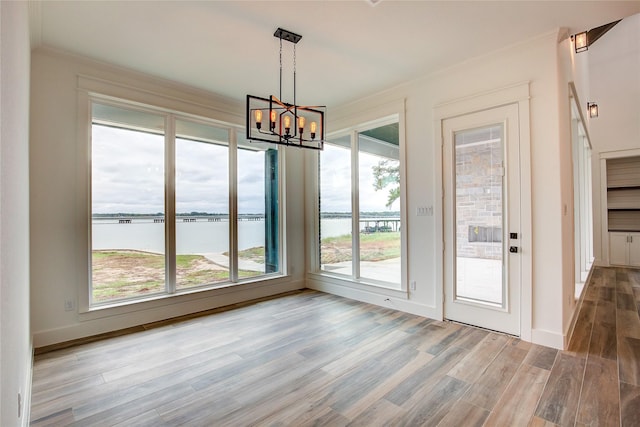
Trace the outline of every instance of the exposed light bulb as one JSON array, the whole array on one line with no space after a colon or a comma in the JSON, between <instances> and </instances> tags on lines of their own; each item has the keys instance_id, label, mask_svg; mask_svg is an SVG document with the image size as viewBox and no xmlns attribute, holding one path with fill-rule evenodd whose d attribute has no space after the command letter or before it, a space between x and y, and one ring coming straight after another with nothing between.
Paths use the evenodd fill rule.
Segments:
<instances>
[{"instance_id":1,"label":"exposed light bulb","mask_svg":"<svg viewBox=\"0 0 640 427\"><path fill-rule=\"evenodd\" d=\"M317 127L317 123L314 121L312 121L310 125L311 139L315 139Z\"/></svg>"},{"instance_id":2,"label":"exposed light bulb","mask_svg":"<svg viewBox=\"0 0 640 427\"><path fill-rule=\"evenodd\" d=\"M284 126L286 134L288 134L290 133L291 117L287 115L285 115L284 120Z\"/></svg>"},{"instance_id":3,"label":"exposed light bulb","mask_svg":"<svg viewBox=\"0 0 640 427\"><path fill-rule=\"evenodd\" d=\"M272 132L275 128L276 122L276 112L275 110L271 110L270 113L270 122L271 130Z\"/></svg>"},{"instance_id":4,"label":"exposed light bulb","mask_svg":"<svg viewBox=\"0 0 640 427\"><path fill-rule=\"evenodd\" d=\"M256 126L259 130L261 127L261 125L263 113L262 110L259 109L255 111L255 116Z\"/></svg>"}]
</instances>

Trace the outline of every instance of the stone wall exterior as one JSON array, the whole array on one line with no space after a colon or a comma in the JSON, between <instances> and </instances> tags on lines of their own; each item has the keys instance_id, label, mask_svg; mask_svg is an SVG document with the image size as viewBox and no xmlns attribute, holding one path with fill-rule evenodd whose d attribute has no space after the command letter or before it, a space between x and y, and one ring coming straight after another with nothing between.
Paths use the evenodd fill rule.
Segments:
<instances>
[{"instance_id":1,"label":"stone wall exterior","mask_svg":"<svg viewBox=\"0 0 640 427\"><path fill-rule=\"evenodd\" d=\"M502 253L502 229L503 191L502 180L504 175L502 142L498 139L493 141L467 144L456 144L456 187L457 257L463 257L493 259L501 259Z\"/></svg>"}]
</instances>

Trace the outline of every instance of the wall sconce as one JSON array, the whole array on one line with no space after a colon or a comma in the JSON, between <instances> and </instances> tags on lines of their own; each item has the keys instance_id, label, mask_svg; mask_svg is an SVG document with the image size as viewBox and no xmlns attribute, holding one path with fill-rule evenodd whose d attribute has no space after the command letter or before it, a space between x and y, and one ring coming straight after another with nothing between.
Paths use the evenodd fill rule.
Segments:
<instances>
[{"instance_id":1,"label":"wall sconce","mask_svg":"<svg viewBox=\"0 0 640 427\"><path fill-rule=\"evenodd\" d=\"M598 109L598 105L595 103L587 103L587 108L589 115L590 118L593 118L598 117L598 113L599 113Z\"/></svg>"},{"instance_id":2,"label":"wall sconce","mask_svg":"<svg viewBox=\"0 0 640 427\"><path fill-rule=\"evenodd\" d=\"M580 53L585 51L601 37L617 24L621 21L619 20L588 30L589 31L584 31L571 35L571 39L574 43L575 53Z\"/></svg>"},{"instance_id":3,"label":"wall sconce","mask_svg":"<svg viewBox=\"0 0 640 427\"><path fill-rule=\"evenodd\" d=\"M572 36L574 43L575 52L578 53L588 50L588 33L587 31L583 31Z\"/></svg>"}]
</instances>

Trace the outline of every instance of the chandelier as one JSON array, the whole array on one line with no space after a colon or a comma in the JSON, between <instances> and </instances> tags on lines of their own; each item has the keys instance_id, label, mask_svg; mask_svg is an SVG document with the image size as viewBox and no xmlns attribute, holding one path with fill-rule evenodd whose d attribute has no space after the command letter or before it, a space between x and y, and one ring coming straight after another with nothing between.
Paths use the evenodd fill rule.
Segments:
<instances>
[{"instance_id":1,"label":"chandelier","mask_svg":"<svg viewBox=\"0 0 640 427\"><path fill-rule=\"evenodd\" d=\"M301 40L302 36L283 29L279 27L273 35L280 40L280 91L278 97L271 95L267 98L247 95L246 112L246 136L248 140L253 141L265 142L310 149L322 150L324 141L325 117L326 106L301 106L296 104L296 44ZM283 40L293 44L293 103L282 102L282 52Z\"/></svg>"}]
</instances>

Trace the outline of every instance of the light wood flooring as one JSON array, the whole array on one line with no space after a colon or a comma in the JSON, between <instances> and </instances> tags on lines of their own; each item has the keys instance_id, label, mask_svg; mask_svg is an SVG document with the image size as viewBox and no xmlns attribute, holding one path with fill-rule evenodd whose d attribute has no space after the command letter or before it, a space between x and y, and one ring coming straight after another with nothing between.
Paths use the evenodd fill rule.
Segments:
<instances>
[{"instance_id":1,"label":"light wood flooring","mask_svg":"<svg viewBox=\"0 0 640 427\"><path fill-rule=\"evenodd\" d=\"M560 351L524 342L514 338L448 322L441 322L313 291L304 291L191 318L154 324L123 335L36 355L33 373L31 425L126 426L306 426L396 426L640 426L640 270L596 268L589 284L569 351Z\"/></svg>"}]
</instances>

